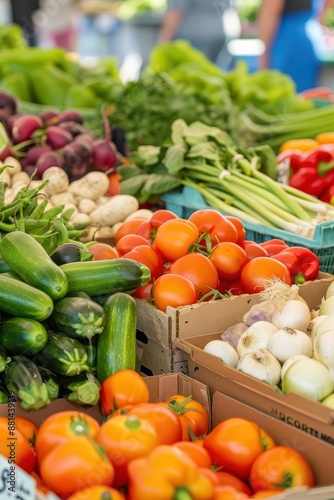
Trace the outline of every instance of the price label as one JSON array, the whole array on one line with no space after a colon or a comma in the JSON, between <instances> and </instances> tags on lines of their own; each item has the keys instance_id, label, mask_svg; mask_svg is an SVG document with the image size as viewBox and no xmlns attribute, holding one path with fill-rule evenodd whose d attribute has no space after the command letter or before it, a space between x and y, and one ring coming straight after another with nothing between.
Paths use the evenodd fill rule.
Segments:
<instances>
[{"instance_id":1,"label":"price label","mask_svg":"<svg viewBox=\"0 0 334 500\"><path fill-rule=\"evenodd\" d=\"M0 496L1 500L36 500L36 481L28 474L18 467L10 463L4 456L0 455Z\"/></svg>"}]
</instances>

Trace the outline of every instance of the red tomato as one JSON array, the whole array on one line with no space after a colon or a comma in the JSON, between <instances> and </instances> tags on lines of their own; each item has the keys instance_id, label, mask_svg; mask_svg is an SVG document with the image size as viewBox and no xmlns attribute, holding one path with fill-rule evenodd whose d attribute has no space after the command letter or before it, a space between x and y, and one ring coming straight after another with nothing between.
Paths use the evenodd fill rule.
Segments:
<instances>
[{"instance_id":1,"label":"red tomato","mask_svg":"<svg viewBox=\"0 0 334 500\"><path fill-rule=\"evenodd\" d=\"M151 273L151 279L155 279L162 275L163 269L163 260L160 254L156 250L156 249L149 245L139 245L134 248L130 251L124 254L122 257L123 258L131 259L146 265L150 269Z\"/></svg>"},{"instance_id":2,"label":"red tomato","mask_svg":"<svg viewBox=\"0 0 334 500\"><path fill-rule=\"evenodd\" d=\"M170 397L168 399L165 403L168 407L171 410L179 416L183 429L182 440L187 441L192 441L192 438L201 436L207 433L209 426L209 416L205 407L199 402L194 400L191 396L187 397L178 394Z\"/></svg>"},{"instance_id":3,"label":"red tomato","mask_svg":"<svg viewBox=\"0 0 334 500\"><path fill-rule=\"evenodd\" d=\"M240 246L235 243L229 242L221 242L215 247L209 257L211 261L215 266L221 279L234 280L238 278L243 268L248 262L248 258L246 252Z\"/></svg>"},{"instance_id":4,"label":"red tomato","mask_svg":"<svg viewBox=\"0 0 334 500\"><path fill-rule=\"evenodd\" d=\"M122 256L127 253L134 249L134 248L138 246L143 245L151 246L148 240L147 240L143 237L136 234L127 234L129 235L125 235L121 238L120 238L116 244L116 249L120 256Z\"/></svg>"},{"instance_id":5,"label":"red tomato","mask_svg":"<svg viewBox=\"0 0 334 500\"><path fill-rule=\"evenodd\" d=\"M115 237L115 242L117 243L124 235L131 234L137 234L138 227L144 222L147 220L144 218L134 217L130 219L122 223L122 224L116 232Z\"/></svg>"},{"instance_id":6,"label":"red tomato","mask_svg":"<svg viewBox=\"0 0 334 500\"><path fill-rule=\"evenodd\" d=\"M172 262L187 254L191 246L196 243L199 237L199 232L197 226L190 221L183 219L171 219L168 220L158 227L154 241L154 246L162 255L165 260Z\"/></svg>"},{"instance_id":7,"label":"red tomato","mask_svg":"<svg viewBox=\"0 0 334 500\"><path fill-rule=\"evenodd\" d=\"M288 248L288 245L282 240L276 238L272 238L272 239L259 243L259 245L267 251L269 257L275 255L281 251Z\"/></svg>"},{"instance_id":8,"label":"red tomato","mask_svg":"<svg viewBox=\"0 0 334 500\"><path fill-rule=\"evenodd\" d=\"M151 302L152 300L152 288L153 284L154 283L150 282L141 287L138 287L131 295L136 298L145 300Z\"/></svg>"},{"instance_id":9,"label":"red tomato","mask_svg":"<svg viewBox=\"0 0 334 500\"><path fill-rule=\"evenodd\" d=\"M247 262L241 271L240 280L245 293L253 294L262 291L265 287L266 281L277 278L289 285L291 284L290 274L286 266L282 263L270 257L257 257Z\"/></svg>"},{"instance_id":10,"label":"red tomato","mask_svg":"<svg viewBox=\"0 0 334 500\"><path fill-rule=\"evenodd\" d=\"M144 238L151 243L152 243L153 240L155 236L155 231L150 221L146 220L144 220L141 225L137 228L136 234Z\"/></svg>"},{"instance_id":11,"label":"red tomato","mask_svg":"<svg viewBox=\"0 0 334 500\"><path fill-rule=\"evenodd\" d=\"M243 244L243 247L246 253L249 260L250 260L256 257L260 257L264 256L268 257L269 256L267 250L263 247L257 243L252 241L246 240L245 240Z\"/></svg>"},{"instance_id":12,"label":"red tomato","mask_svg":"<svg viewBox=\"0 0 334 500\"><path fill-rule=\"evenodd\" d=\"M233 216L225 215L226 219L230 221L236 227L238 234L238 239L236 242L238 245L243 246L243 242L245 241L246 237L246 231L244 227L243 222L238 218Z\"/></svg>"},{"instance_id":13,"label":"red tomato","mask_svg":"<svg viewBox=\"0 0 334 500\"><path fill-rule=\"evenodd\" d=\"M230 221L221 213L217 210L213 209L200 209L191 214L188 220L192 222L197 226L200 233L203 234L207 233L210 237L212 246L214 246L218 243L223 241L236 242L238 241L238 232L234 224Z\"/></svg>"},{"instance_id":14,"label":"red tomato","mask_svg":"<svg viewBox=\"0 0 334 500\"><path fill-rule=\"evenodd\" d=\"M283 489L301 486L306 486L310 487L314 486L314 477L312 469L306 459L295 449L287 446L277 446L264 452L257 457L252 466L249 477L250 485L254 492L270 489Z\"/></svg>"},{"instance_id":15,"label":"red tomato","mask_svg":"<svg viewBox=\"0 0 334 500\"><path fill-rule=\"evenodd\" d=\"M89 251L93 253L93 261L100 260L105 260L118 258L121 256L120 255L116 248L115 248L110 245L102 243L97 243L90 246L89 247Z\"/></svg>"},{"instance_id":16,"label":"red tomato","mask_svg":"<svg viewBox=\"0 0 334 500\"><path fill-rule=\"evenodd\" d=\"M237 295L241 295L245 293L245 292L241 284L240 279L229 281L231 280L224 280L220 279L219 282L218 286L218 290L221 294L225 295L228 294Z\"/></svg>"},{"instance_id":17,"label":"red tomato","mask_svg":"<svg viewBox=\"0 0 334 500\"><path fill-rule=\"evenodd\" d=\"M208 451L212 460L216 467L223 467L225 471L235 475L243 480L247 480L253 464L255 460L264 450L273 448L275 444L271 437L262 429L257 424L242 418L229 418L219 423L204 439L204 446Z\"/></svg>"},{"instance_id":18,"label":"red tomato","mask_svg":"<svg viewBox=\"0 0 334 500\"><path fill-rule=\"evenodd\" d=\"M219 280L217 269L210 259L204 255L199 253L190 253L181 257L172 263L170 269L170 273L186 277L194 284L197 292L197 297L199 298L205 295L213 289L217 289Z\"/></svg>"},{"instance_id":19,"label":"red tomato","mask_svg":"<svg viewBox=\"0 0 334 500\"><path fill-rule=\"evenodd\" d=\"M168 306L175 307L194 304L197 302L197 292L194 284L187 278L174 274L166 273L157 278L152 287L152 294L154 302L157 308L165 312Z\"/></svg>"},{"instance_id":20,"label":"red tomato","mask_svg":"<svg viewBox=\"0 0 334 500\"><path fill-rule=\"evenodd\" d=\"M32 472L36 463L36 454L34 448L32 447L24 433L19 430L20 426L16 424L16 416L12 419L5 417L0 417L0 454L4 456L8 462L9 467L15 464L22 468L22 469L28 473Z\"/></svg>"},{"instance_id":21,"label":"red tomato","mask_svg":"<svg viewBox=\"0 0 334 500\"><path fill-rule=\"evenodd\" d=\"M153 228L157 229L162 224L168 220L173 219L177 219L178 217L175 213L169 210L165 209L157 209L153 214L150 219L150 222Z\"/></svg>"},{"instance_id":22,"label":"red tomato","mask_svg":"<svg viewBox=\"0 0 334 500\"><path fill-rule=\"evenodd\" d=\"M125 370L121 370L111 375L101 383L100 400L103 414L107 416L111 414L115 410L131 405L135 405L141 403L148 403L149 399L149 390L144 378L134 370L126 369Z\"/></svg>"},{"instance_id":23,"label":"red tomato","mask_svg":"<svg viewBox=\"0 0 334 500\"><path fill-rule=\"evenodd\" d=\"M156 430L158 438L158 444L170 444L177 443L182 437L182 428L181 423L175 413L159 403L148 403L144 404L139 404L132 407L127 413L127 415L134 415L151 423L151 424Z\"/></svg>"},{"instance_id":24,"label":"red tomato","mask_svg":"<svg viewBox=\"0 0 334 500\"><path fill-rule=\"evenodd\" d=\"M250 496L252 493L248 485L243 481L233 474L230 473L222 470L219 470L215 473L219 481L219 484L232 486L237 490L246 494Z\"/></svg>"}]
</instances>

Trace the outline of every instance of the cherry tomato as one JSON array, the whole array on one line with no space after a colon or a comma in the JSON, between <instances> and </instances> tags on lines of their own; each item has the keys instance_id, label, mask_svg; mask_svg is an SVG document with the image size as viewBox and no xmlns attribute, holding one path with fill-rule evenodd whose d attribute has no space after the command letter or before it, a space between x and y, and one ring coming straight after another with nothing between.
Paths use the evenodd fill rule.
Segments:
<instances>
[{"instance_id":1,"label":"cherry tomato","mask_svg":"<svg viewBox=\"0 0 334 500\"><path fill-rule=\"evenodd\" d=\"M96 485L91 487L85 488L70 496L67 500L125 500L124 495L114 488L107 486Z\"/></svg>"},{"instance_id":2,"label":"cherry tomato","mask_svg":"<svg viewBox=\"0 0 334 500\"><path fill-rule=\"evenodd\" d=\"M115 237L115 241L116 245L117 243L124 235L131 234L137 234L138 227L144 222L147 220L144 218L134 217L122 223L122 224L116 232Z\"/></svg>"},{"instance_id":3,"label":"cherry tomato","mask_svg":"<svg viewBox=\"0 0 334 500\"><path fill-rule=\"evenodd\" d=\"M175 307L194 304L197 302L197 292L194 284L187 278L175 274L167 273L157 278L152 287L152 294L154 303L157 308L165 312L168 306Z\"/></svg>"},{"instance_id":4,"label":"cherry tomato","mask_svg":"<svg viewBox=\"0 0 334 500\"><path fill-rule=\"evenodd\" d=\"M286 266L282 263L270 257L257 257L247 262L243 269L241 270L240 281L245 292L251 294L261 292L265 287L266 281L277 278L289 285L291 284L290 274Z\"/></svg>"},{"instance_id":5,"label":"cherry tomato","mask_svg":"<svg viewBox=\"0 0 334 500\"><path fill-rule=\"evenodd\" d=\"M199 402L194 400L191 396L187 397L178 394L170 397L168 399L164 404L171 410L179 416L183 430L182 435L182 440L191 441L195 437L203 436L209 430L209 416L205 407Z\"/></svg>"},{"instance_id":6,"label":"cherry tomato","mask_svg":"<svg viewBox=\"0 0 334 500\"><path fill-rule=\"evenodd\" d=\"M236 227L238 234L238 238L236 242L238 245L243 246L243 242L245 241L246 237L246 231L244 227L243 222L238 218L233 216L225 215L226 219L230 221Z\"/></svg>"},{"instance_id":7,"label":"cherry tomato","mask_svg":"<svg viewBox=\"0 0 334 500\"><path fill-rule=\"evenodd\" d=\"M222 470L219 470L215 473L219 481L219 484L232 486L237 490L246 494L250 496L252 493L248 485L243 481L233 474L230 473Z\"/></svg>"},{"instance_id":8,"label":"cherry tomato","mask_svg":"<svg viewBox=\"0 0 334 500\"><path fill-rule=\"evenodd\" d=\"M110 245L101 243L97 243L90 246L89 247L89 251L93 253L93 261L98 260L105 260L118 258L121 256L120 255L116 248L115 248Z\"/></svg>"},{"instance_id":9,"label":"cherry tomato","mask_svg":"<svg viewBox=\"0 0 334 500\"><path fill-rule=\"evenodd\" d=\"M127 480L127 467L131 460L143 457L149 454L158 444L158 438L157 431L150 422L135 415L128 415L119 415L109 419L102 424L99 432L96 437L97 443L103 446L106 451L108 457L115 470L115 477L112 486L122 486L126 484Z\"/></svg>"},{"instance_id":10,"label":"cherry tomato","mask_svg":"<svg viewBox=\"0 0 334 500\"><path fill-rule=\"evenodd\" d=\"M4 455L9 466L16 464L28 473L32 472L36 463L36 454L34 448L30 445L29 441L23 433L19 430L19 426L16 425L16 418L10 419L6 417L0 417L0 455Z\"/></svg>"},{"instance_id":11,"label":"cherry tomato","mask_svg":"<svg viewBox=\"0 0 334 500\"><path fill-rule=\"evenodd\" d=\"M217 288L219 280L217 269L210 259L204 255L199 253L190 253L183 256L173 262L170 268L170 273L186 277L194 284L197 292L197 297L199 298L212 290Z\"/></svg>"},{"instance_id":12,"label":"cherry tomato","mask_svg":"<svg viewBox=\"0 0 334 500\"><path fill-rule=\"evenodd\" d=\"M310 487L314 486L314 477L312 469L306 459L296 449L286 446L277 446L260 454L254 462L251 469L249 479L251 488L255 492L270 489L283 489L301 486L306 486Z\"/></svg>"},{"instance_id":13,"label":"cherry tomato","mask_svg":"<svg viewBox=\"0 0 334 500\"><path fill-rule=\"evenodd\" d=\"M240 246L235 243L229 242L221 242L215 247L209 257L211 261L215 266L221 279L234 280L238 278L243 268L248 262L248 258L246 252Z\"/></svg>"},{"instance_id":14,"label":"cherry tomato","mask_svg":"<svg viewBox=\"0 0 334 500\"><path fill-rule=\"evenodd\" d=\"M197 242L199 235L198 227L190 221L183 219L172 219L168 220L158 227L153 244L155 248L159 250L165 260L172 262L187 254L191 245Z\"/></svg>"},{"instance_id":15,"label":"cherry tomato","mask_svg":"<svg viewBox=\"0 0 334 500\"><path fill-rule=\"evenodd\" d=\"M268 257L269 256L267 250L263 247L257 243L252 241L246 240L245 240L243 244L243 247L246 253L249 260L250 260L256 257L260 257L264 256Z\"/></svg>"},{"instance_id":16,"label":"cherry tomato","mask_svg":"<svg viewBox=\"0 0 334 500\"><path fill-rule=\"evenodd\" d=\"M157 229L162 224L168 220L173 219L175 219L179 218L175 213L169 210L165 209L157 209L153 214L149 220L153 228Z\"/></svg>"},{"instance_id":17,"label":"cherry tomato","mask_svg":"<svg viewBox=\"0 0 334 500\"><path fill-rule=\"evenodd\" d=\"M138 246L137 246L130 251L124 254L122 257L123 258L131 259L146 265L150 269L151 273L151 279L155 279L162 275L163 269L163 259L157 250L149 245L143 244Z\"/></svg>"},{"instance_id":18,"label":"cherry tomato","mask_svg":"<svg viewBox=\"0 0 334 500\"><path fill-rule=\"evenodd\" d=\"M127 413L127 415L135 415L142 419L148 420L156 430L158 438L158 444L173 444L180 440L182 436L182 428L181 423L175 413L159 403L147 403L133 406Z\"/></svg>"},{"instance_id":19,"label":"cherry tomato","mask_svg":"<svg viewBox=\"0 0 334 500\"><path fill-rule=\"evenodd\" d=\"M119 255L122 256L138 246L143 245L151 246L148 240L147 240L143 237L136 234L127 234L129 235L125 235L121 238L120 238L116 244L116 249Z\"/></svg>"},{"instance_id":20,"label":"cherry tomato","mask_svg":"<svg viewBox=\"0 0 334 500\"><path fill-rule=\"evenodd\" d=\"M190 441L180 441L173 444L173 445L185 453L190 456L190 457L195 463L198 467L203 468L211 468L211 458L207 450L203 447L198 446L194 442Z\"/></svg>"},{"instance_id":21,"label":"cherry tomato","mask_svg":"<svg viewBox=\"0 0 334 500\"><path fill-rule=\"evenodd\" d=\"M134 370L126 369L125 370L121 370L111 375L101 383L100 400L103 414L107 416L115 410L130 405L149 402L149 390L144 378Z\"/></svg>"},{"instance_id":22,"label":"cherry tomato","mask_svg":"<svg viewBox=\"0 0 334 500\"><path fill-rule=\"evenodd\" d=\"M75 437L84 433L88 434L94 438L100 428L100 424L91 416L75 410L73 410L56 413L46 418L41 425L38 431L35 442L35 447L39 464L57 445L70 441Z\"/></svg>"},{"instance_id":23,"label":"cherry tomato","mask_svg":"<svg viewBox=\"0 0 334 500\"><path fill-rule=\"evenodd\" d=\"M99 449L91 437L82 435L73 437L69 441L59 444L54 448L44 457L39 466L39 470L42 480L49 489L57 495L62 497L66 497L86 487L96 485L111 485L114 478L114 469L103 450Z\"/></svg>"},{"instance_id":24,"label":"cherry tomato","mask_svg":"<svg viewBox=\"0 0 334 500\"><path fill-rule=\"evenodd\" d=\"M204 446L208 451L212 460L216 467L223 467L225 471L235 475L243 480L247 480L253 463L255 460L264 450L273 448L275 444L271 437L262 429L257 424L242 418L229 418L219 423L204 439Z\"/></svg>"},{"instance_id":25,"label":"cherry tomato","mask_svg":"<svg viewBox=\"0 0 334 500\"><path fill-rule=\"evenodd\" d=\"M220 242L227 241L236 243L238 239L238 232L234 224L230 221L221 213L217 210L213 209L200 209L191 214L188 220L194 223L197 227L201 235L206 234L210 235L211 245L214 246ZM202 245L203 241L201 241Z\"/></svg>"}]
</instances>

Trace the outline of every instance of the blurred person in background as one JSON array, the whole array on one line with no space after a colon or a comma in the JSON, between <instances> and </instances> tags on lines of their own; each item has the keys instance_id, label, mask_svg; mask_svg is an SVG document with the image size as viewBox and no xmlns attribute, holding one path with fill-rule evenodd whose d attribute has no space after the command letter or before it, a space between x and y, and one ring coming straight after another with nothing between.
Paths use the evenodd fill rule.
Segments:
<instances>
[{"instance_id":1,"label":"blurred person in background","mask_svg":"<svg viewBox=\"0 0 334 500\"><path fill-rule=\"evenodd\" d=\"M22 28L24 36L27 41L28 45L33 46L38 44L37 36L34 24L32 18L33 14L39 7L39 0L11 0L10 4L11 12L11 16L12 22L18 25Z\"/></svg>"},{"instance_id":2,"label":"blurred person in background","mask_svg":"<svg viewBox=\"0 0 334 500\"><path fill-rule=\"evenodd\" d=\"M162 25L158 40L160 43L169 42L178 39L185 39L194 47L202 52L211 62L216 62L225 44L226 38L223 29L223 12L229 6L229 2L221 0L168 0L166 12L162 21Z\"/></svg>"},{"instance_id":3,"label":"blurred person in background","mask_svg":"<svg viewBox=\"0 0 334 500\"><path fill-rule=\"evenodd\" d=\"M76 0L39 0L39 9L34 11L32 15L32 19L35 26L36 33L38 34L41 45L53 46L57 46L69 51L75 50L76 44L76 13L75 6Z\"/></svg>"},{"instance_id":4,"label":"blurred person in background","mask_svg":"<svg viewBox=\"0 0 334 500\"><path fill-rule=\"evenodd\" d=\"M316 87L318 82L320 63L316 53L308 23L315 22L315 9L312 0L263 0L260 7L257 20L259 38L264 42L265 50L259 61L260 68L276 69L290 76L295 82L297 92Z\"/></svg>"}]
</instances>

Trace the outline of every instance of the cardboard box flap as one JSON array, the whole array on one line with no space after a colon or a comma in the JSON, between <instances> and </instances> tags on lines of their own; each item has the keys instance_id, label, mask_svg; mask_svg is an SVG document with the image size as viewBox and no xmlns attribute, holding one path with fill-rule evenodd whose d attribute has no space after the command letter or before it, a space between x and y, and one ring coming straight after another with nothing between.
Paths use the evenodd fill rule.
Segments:
<instances>
[{"instance_id":1,"label":"cardboard box flap","mask_svg":"<svg viewBox=\"0 0 334 500\"><path fill-rule=\"evenodd\" d=\"M177 346L185 352L190 353L191 358L195 364L201 367L209 367L213 377L218 375L226 381L232 380L237 391L238 385L243 391L246 387L250 387L253 394L261 396L259 402L263 401L264 409L267 405L266 399L276 403L277 401L288 409L292 408L298 408L298 412L303 415L308 416L327 424L334 424L334 411L322 404L306 398L298 394L292 393L286 395L282 394L273 387L266 383L256 379L235 369L223 364L219 358L204 351L203 348L208 341L215 338L219 338L219 334L212 334L186 339L178 339Z\"/></svg>"},{"instance_id":2,"label":"cardboard box flap","mask_svg":"<svg viewBox=\"0 0 334 500\"><path fill-rule=\"evenodd\" d=\"M154 340L156 343L160 344L162 348L169 349L172 342L171 336L172 326L171 327L172 318L152 305L143 300L135 299L137 307L137 329L145 333L148 339Z\"/></svg>"},{"instance_id":3,"label":"cardboard box flap","mask_svg":"<svg viewBox=\"0 0 334 500\"><path fill-rule=\"evenodd\" d=\"M309 488L299 488L294 491L290 491L286 490L284 493L274 496L275 500L334 500L334 486L329 486L327 487L322 487L307 489Z\"/></svg>"},{"instance_id":4,"label":"cardboard box flap","mask_svg":"<svg viewBox=\"0 0 334 500\"><path fill-rule=\"evenodd\" d=\"M212 399L212 423L213 427L225 419L236 417L244 418L257 423L261 427L269 433L277 444L291 446L302 454L310 464L313 470L315 477L316 485L330 486L334 484L334 451L332 446L289 425L244 404L219 392L214 392ZM332 490L332 495L334 499L334 490Z\"/></svg>"}]
</instances>

